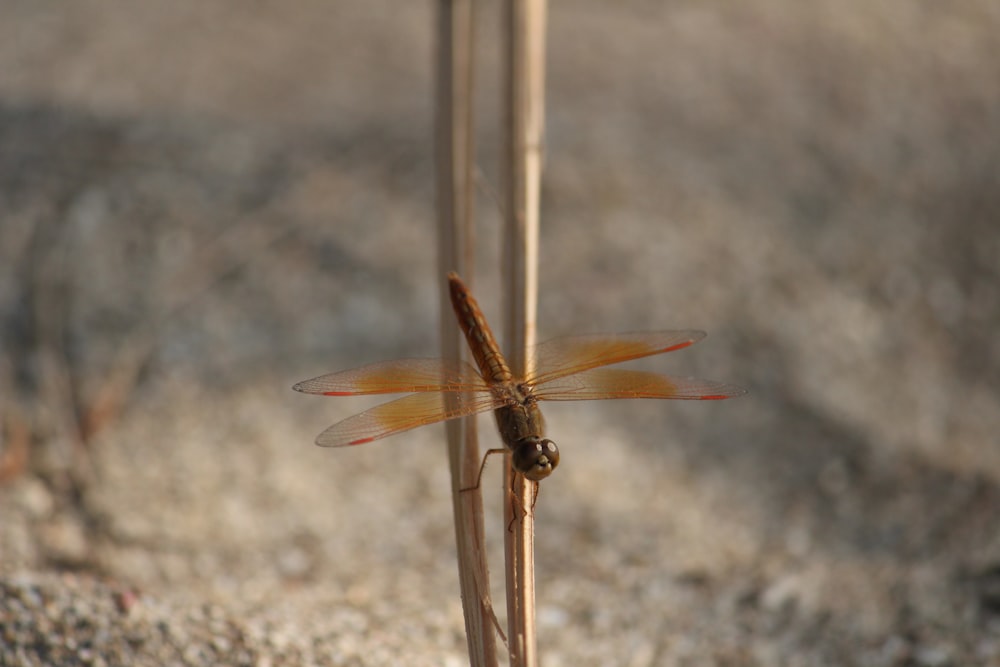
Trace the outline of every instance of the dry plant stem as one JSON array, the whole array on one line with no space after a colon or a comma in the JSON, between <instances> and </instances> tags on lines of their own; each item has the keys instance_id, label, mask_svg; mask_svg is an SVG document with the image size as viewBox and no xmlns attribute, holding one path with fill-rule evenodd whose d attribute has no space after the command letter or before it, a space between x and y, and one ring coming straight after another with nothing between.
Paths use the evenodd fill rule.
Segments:
<instances>
[{"instance_id":1,"label":"dry plant stem","mask_svg":"<svg viewBox=\"0 0 1000 667\"><path fill-rule=\"evenodd\" d=\"M183 263L165 282L166 294L160 311L129 334L117 351L110 367L93 393L85 401L82 397L77 400L79 429L83 443L87 443L105 427L119 417L144 367L153 356L169 321L196 302L235 270L251 262L269 247L288 234L288 230L271 222L266 214L258 217L247 217L232 225L221 235Z\"/></svg>"},{"instance_id":2,"label":"dry plant stem","mask_svg":"<svg viewBox=\"0 0 1000 667\"><path fill-rule=\"evenodd\" d=\"M4 360L0 360L0 485L20 475L27 467L29 444L31 435L29 426L20 403L15 400L12 388L14 384L11 377L11 366Z\"/></svg>"},{"instance_id":3,"label":"dry plant stem","mask_svg":"<svg viewBox=\"0 0 1000 667\"><path fill-rule=\"evenodd\" d=\"M465 345L452 313L443 276L453 270L472 279L474 185L473 180L474 157L472 99L473 70L472 65L473 28L472 0L442 0L439 5L437 83L437 196L439 231L439 276L442 280L441 305L442 355L449 359L460 359L465 351ZM470 660L474 667L496 665L495 619L489 597L489 584L484 545L482 494L478 488L462 492L475 484L479 468L479 454L475 417L451 421L446 424L460 584Z\"/></svg>"},{"instance_id":4,"label":"dry plant stem","mask_svg":"<svg viewBox=\"0 0 1000 667\"><path fill-rule=\"evenodd\" d=\"M50 397L41 403L60 406L57 430L73 444L74 459L71 471L82 479L89 474L88 446L93 437L119 417L136 385L140 374L155 352L166 325L184 309L194 303L235 269L250 262L287 233L286 229L271 223L264 217L243 219L176 269L164 283L165 296L159 311L129 332L118 348L107 369L100 378L93 378L91 389L71 362L63 344L69 325L64 314L70 310L65 302L73 296L70 248L62 242L43 251L32 281L35 286L35 326L43 352L40 357L42 395Z\"/></svg>"},{"instance_id":5,"label":"dry plant stem","mask_svg":"<svg viewBox=\"0 0 1000 667\"><path fill-rule=\"evenodd\" d=\"M80 383L76 375L65 343L72 296L72 276L70 272L72 250L65 236L59 235L49 244L42 235L36 235L30 249L33 259L28 265L30 285L34 294L32 300L32 324L38 352L37 368L39 405L50 406L51 413L45 415L35 406L29 427L37 431L40 427L45 429L43 437L50 437L60 455L53 460L59 460L61 483L67 483L78 490L83 488L93 472L91 459L81 432L82 403L79 399Z\"/></svg>"},{"instance_id":6,"label":"dry plant stem","mask_svg":"<svg viewBox=\"0 0 1000 667\"><path fill-rule=\"evenodd\" d=\"M536 342L537 270L542 131L544 115L544 64L546 5L543 0L509 0L506 9L505 162L504 166L506 213L504 266L505 328L509 363L516 374L523 376L530 372L526 351ZM511 664L520 667L533 667L538 664L535 612L533 529L537 483L529 481L508 466L505 477L510 499L505 503L507 523L511 528L505 539L507 574L508 630Z\"/></svg>"}]
</instances>

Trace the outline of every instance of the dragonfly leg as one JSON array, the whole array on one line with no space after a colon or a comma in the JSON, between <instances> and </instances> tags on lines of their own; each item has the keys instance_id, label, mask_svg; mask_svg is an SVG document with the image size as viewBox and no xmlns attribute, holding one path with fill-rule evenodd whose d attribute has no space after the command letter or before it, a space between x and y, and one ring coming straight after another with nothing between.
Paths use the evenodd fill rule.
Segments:
<instances>
[{"instance_id":1,"label":"dragonfly leg","mask_svg":"<svg viewBox=\"0 0 1000 667\"><path fill-rule=\"evenodd\" d=\"M511 519L507 527L507 532L512 532L514 523L518 520L517 511L522 512L521 519L529 515L529 509L525 508L519 497L508 490L511 496L512 510ZM533 490L530 510L533 511L536 504L540 488L539 482L533 482Z\"/></svg>"},{"instance_id":2,"label":"dragonfly leg","mask_svg":"<svg viewBox=\"0 0 1000 667\"><path fill-rule=\"evenodd\" d=\"M494 448L486 451L483 457L477 477L477 482L473 486L460 489L460 493L463 493L479 489L481 485L481 479L489 456L495 454L504 454L509 453L510 450L505 448Z\"/></svg>"}]
</instances>

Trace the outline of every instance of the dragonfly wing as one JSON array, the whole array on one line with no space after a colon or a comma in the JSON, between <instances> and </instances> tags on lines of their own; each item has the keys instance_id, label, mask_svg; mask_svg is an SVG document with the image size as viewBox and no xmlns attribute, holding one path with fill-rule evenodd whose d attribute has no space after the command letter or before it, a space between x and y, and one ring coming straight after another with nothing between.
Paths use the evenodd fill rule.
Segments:
<instances>
[{"instance_id":1,"label":"dragonfly wing","mask_svg":"<svg viewBox=\"0 0 1000 667\"><path fill-rule=\"evenodd\" d=\"M742 395L747 392L739 386L714 381L691 378L679 378L641 371L610 369L594 369L549 381L535 389L535 396L541 400L587 400L633 398L683 399L696 400L721 400Z\"/></svg>"},{"instance_id":2,"label":"dragonfly wing","mask_svg":"<svg viewBox=\"0 0 1000 667\"><path fill-rule=\"evenodd\" d=\"M417 393L389 402L348 418L332 426L317 437L316 444L327 447L336 447L362 444L421 426L483 412L494 407L494 398L489 391L478 391L468 394L451 394L448 402L442 393Z\"/></svg>"},{"instance_id":3,"label":"dragonfly wing","mask_svg":"<svg viewBox=\"0 0 1000 667\"><path fill-rule=\"evenodd\" d=\"M704 338L706 333L696 330L677 330L669 331L611 334L602 334L560 337L540 344L533 350L531 371L527 381L537 385L594 368L685 348Z\"/></svg>"},{"instance_id":4,"label":"dragonfly wing","mask_svg":"<svg viewBox=\"0 0 1000 667\"><path fill-rule=\"evenodd\" d=\"M393 361L373 363L359 368L332 373L298 383L292 389L305 393L335 396L391 393L484 391L489 388L477 371L469 364L462 362L450 362L443 359L403 359Z\"/></svg>"}]
</instances>

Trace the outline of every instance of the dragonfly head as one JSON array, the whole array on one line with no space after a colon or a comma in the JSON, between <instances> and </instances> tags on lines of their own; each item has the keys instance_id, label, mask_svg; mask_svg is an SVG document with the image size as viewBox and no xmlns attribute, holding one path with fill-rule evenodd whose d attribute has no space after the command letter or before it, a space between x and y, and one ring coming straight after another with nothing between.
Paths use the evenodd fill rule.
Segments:
<instances>
[{"instance_id":1,"label":"dragonfly head","mask_svg":"<svg viewBox=\"0 0 1000 667\"><path fill-rule=\"evenodd\" d=\"M552 440L533 437L520 441L513 449L513 466L529 480L536 481L543 479L551 474L558 464L560 455L557 445Z\"/></svg>"}]
</instances>

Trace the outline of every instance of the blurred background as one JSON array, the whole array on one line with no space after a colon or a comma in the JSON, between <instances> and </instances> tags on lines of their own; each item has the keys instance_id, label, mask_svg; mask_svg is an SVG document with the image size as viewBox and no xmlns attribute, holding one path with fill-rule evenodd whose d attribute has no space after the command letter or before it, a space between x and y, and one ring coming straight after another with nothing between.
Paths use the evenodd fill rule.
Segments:
<instances>
[{"instance_id":1,"label":"blurred background","mask_svg":"<svg viewBox=\"0 0 1000 667\"><path fill-rule=\"evenodd\" d=\"M545 405L550 434L564 452L560 470L542 485L537 507L539 636L545 665L1000 665L1000 338L1000 6L988 0L955 3L753 0L738 2L581 1L551 4L539 336L668 328L705 328L706 342L638 367L734 382L751 391L738 401L700 403L633 401ZM433 134L434 3L182 0L170 2L0 0L0 612L9 660L86 662L82 648L112 664L461 664L466 660L442 427L435 426L349 450L322 450L311 443L326 426L379 401L298 396L289 387L302 379L368 362L438 353ZM486 2L479 27L479 165L495 188L498 138L498 4ZM479 205L477 297L499 328L500 213L485 191ZM495 599L502 601L499 465L485 474ZM493 425L483 418L483 443L494 444Z\"/></svg>"}]
</instances>

